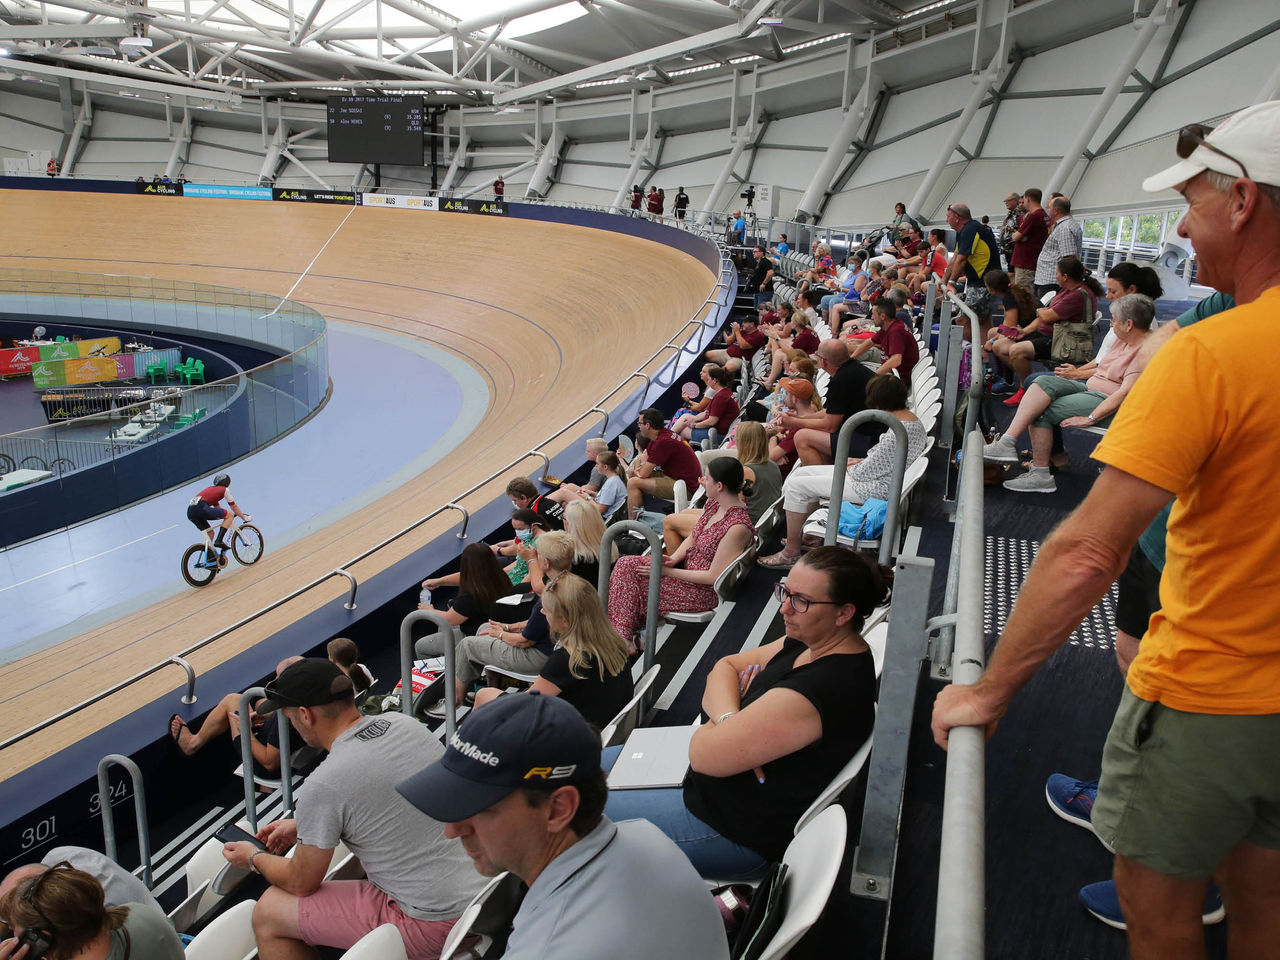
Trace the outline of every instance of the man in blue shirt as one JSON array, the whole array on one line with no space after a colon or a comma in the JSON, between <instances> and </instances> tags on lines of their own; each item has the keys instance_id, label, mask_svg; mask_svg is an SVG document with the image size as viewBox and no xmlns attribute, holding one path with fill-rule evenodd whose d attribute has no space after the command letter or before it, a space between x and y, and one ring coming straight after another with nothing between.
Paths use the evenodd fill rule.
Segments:
<instances>
[{"instance_id":1,"label":"man in blue shirt","mask_svg":"<svg viewBox=\"0 0 1280 960\"><path fill-rule=\"evenodd\" d=\"M778 256L783 256L789 253L789 245L787 235L784 233L780 235L778 244L774 247L770 248L769 252Z\"/></svg>"},{"instance_id":2,"label":"man in blue shirt","mask_svg":"<svg viewBox=\"0 0 1280 960\"><path fill-rule=\"evenodd\" d=\"M729 232L729 241L731 245L745 245L745 232L746 224L742 212L739 210L734 212L734 220Z\"/></svg>"}]
</instances>

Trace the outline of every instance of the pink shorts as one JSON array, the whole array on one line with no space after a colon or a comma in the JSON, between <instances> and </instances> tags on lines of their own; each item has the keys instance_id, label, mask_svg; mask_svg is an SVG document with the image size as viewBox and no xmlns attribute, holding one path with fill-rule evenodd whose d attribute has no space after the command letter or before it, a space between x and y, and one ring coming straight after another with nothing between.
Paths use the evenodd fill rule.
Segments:
<instances>
[{"instance_id":1,"label":"pink shorts","mask_svg":"<svg viewBox=\"0 0 1280 960\"><path fill-rule=\"evenodd\" d=\"M346 949L381 924L392 923L400 931L409 960L437 960L455 920L433 921L420 920L406 915L395 902L373 884L365 880L325 881L317 892L298 901L298 925L305 943Z\"/></svg>"}]
</instances>

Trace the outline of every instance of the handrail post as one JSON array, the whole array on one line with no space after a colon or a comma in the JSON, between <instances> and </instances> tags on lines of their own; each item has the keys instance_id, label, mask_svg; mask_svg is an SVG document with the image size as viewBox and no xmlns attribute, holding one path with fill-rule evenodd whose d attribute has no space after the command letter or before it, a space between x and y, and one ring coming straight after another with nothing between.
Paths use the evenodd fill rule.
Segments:
<instances>
[{"instance_id":1,"label":"handrail post","mask_svg":"<svg viewBox=\"0 0 1280 960\"><path fill-rule=\"evenodd\" d=\"M414 657L412 628L417 622L430 621L445 637L445 719L446 743L451 740L456 729L455 679L456 675L456 648L459 634L456 627L448 623L440 613L433 609L412 611L402 619L400 629L401 701L401 710L406 716L413 717L412 673Z\"/></svg>"},{"instance_id":2,"label":"handrail post","mask_svg":"<svg viewBox=\"0 0 1280 960\"><path fill-rule=\"evenodd\" d=\"M350 592L348 601L344 604L344 608L348 610L353 610L357 608L356 597L358 585L355 576L348 571L342 568L337 568L332 572L331 576L340 576L345 578L349 581L350 587Z\"/></svg>"},{"instance_id":3,"label":"handrail post","mask_svg":"<svg viewBox=\"0 0 1280 960\"><path fill-rule=\"evenodd\" d=\"M541 459L543 463L543 470L538 482L545 483L549 472L550 464L549 457L539 449L532 449L527 453L526 457L537 457Z\"/></svg>"},{"instance_id":4,"label":"handrail post","mask_svg":"<svg viewBox=\"0 0 1280 960\"><path fill-rule=\"evenodd\" d=\"M824 543L829 546L837 542L839 519L847 470L848 452L853 432L863 423L878 422L888 427L895 436L895 461L893 474L891 475L884 528L880 539L879 564L888 565L897 539L899 503L907 465L908 439L905 425L889 412L881 410L862 410L846 419L838 434L833 461L833 470Z\"/></svg>"},{"instance_id":5,"label":"handrail post","mask_svg":"<svg viewBox=\"0 0 1280 960\"><path fill-rule=\"evenodd\" d=\"M197 700L195 691L196 683L196 676L193 667L187 660L180 656L176 655L168 659L167 663L173 663L182 667L186 673L187 677L187 693L181 698L181 702L187 705L194 704Z\"/></svg>"},{"instance_id":6,"label":"handrail post","mask_svg":"<svg viewBox=\"0 0 1280 960\"><path fill-rule=\"evenodd\" d=\"M643 658L643 671L647 672L651 668L656 657L656 636L659 613L659 601L662 567L662 541L651 527L634 520L618 521L607 528L601 543L599 571L597 588L603 605L607 611L610 578L612 573L612 545L620 534L628 531L642 534L651 547Z\"/></svg>"},{"instance_id":7,"label":"handrail post","mask_svg":"<svg viewBox=\"0 0 1280 960\"><path fill-rule=\"evenodd\" d=\"M462 513L463 517L461 530L456 535L457 539L464 540L467 538L467 530L469 523L469 513L466 508L455 502L449 502L440 509L451 509L456 510Z\"/></svg>"},{"instance_id":8,"label":"handrail post","mask_svg":"<svg viewBox=\"0 0 1280 960\"><path fill-rule=\"evenodd\" d=\"M103 826L105 854L112 860L118 863L118 850L116 840L109 774L109 769L113 764L123 767L129 775L133 789L139 849L144 884L150 890L153 886L150 842L144 782L141 771L138 766L131 758L117 754L108 754L99 761L97 771L98 797Z\"/></svg>"},{"instance_id":9,"label":"handrail post","mask_svg":"<svg viewBox=\"0 0 1280 960\"><path fill-rule=\"evenodd\" d=\"M602 435L607 432L608 426L610 419L610 414L605 410L599 406L593 406L586 413L599 413L603 419L599 428L596 431Z\"/></svg>"}]
</instances>

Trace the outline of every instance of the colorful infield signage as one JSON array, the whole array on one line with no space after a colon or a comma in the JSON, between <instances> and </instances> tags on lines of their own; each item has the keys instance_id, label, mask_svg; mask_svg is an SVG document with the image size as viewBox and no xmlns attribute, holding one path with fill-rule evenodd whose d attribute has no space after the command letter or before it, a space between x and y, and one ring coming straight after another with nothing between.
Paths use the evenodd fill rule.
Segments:
<instances>
[{"instance_id":1,"label":"colorful infield signage","mask_svg":"<svg viewBox=\"0 0 1280 960\"><path fill-rule=\"evenodd\" d=\"M121 349L120 337L103 337L90 340L70 341L0 350L0 375L8 376L34 373L34 365L41 364L47 368L81 358L100 358L120 353ZM57 385L66 381L58 380L50 385Z\"/></svg>"}]
</instances>

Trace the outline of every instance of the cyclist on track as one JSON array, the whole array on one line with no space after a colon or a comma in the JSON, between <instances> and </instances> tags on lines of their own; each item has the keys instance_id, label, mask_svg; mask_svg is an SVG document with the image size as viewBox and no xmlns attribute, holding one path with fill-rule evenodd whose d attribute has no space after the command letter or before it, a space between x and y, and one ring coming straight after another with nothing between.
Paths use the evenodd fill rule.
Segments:
<instances>
[{"instance_id":1,"label":"cyclist on track","mask_svg":"<svg viewBox=\"0 0 1280 960\"><path fill-rule=\"evenodd\" d=\"M218 555L214 552L215 548L224 554L228 547L224 538L232 523L232 513L247 523L251 518L240 510L229 489L231 478L227 473L221 473L213 478L212 484L189 501L187 518L212 541L207 550L206 560L203 565L209 567L218 567ZM210 521L221 522L215 540ZM224 498L230 510L225 509L218 505Z\"/></svg>"}]
</instances>

